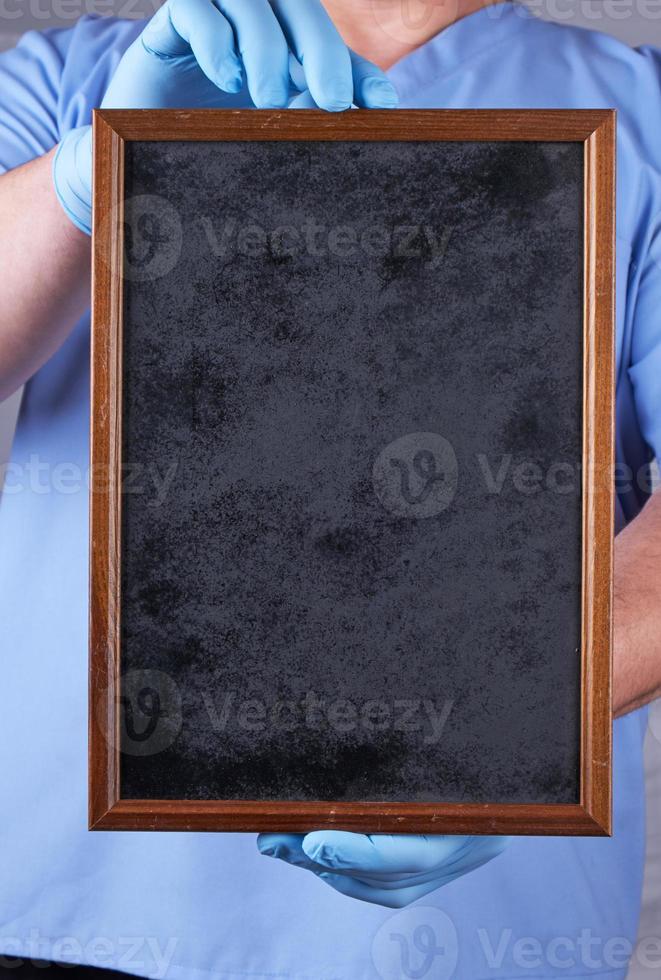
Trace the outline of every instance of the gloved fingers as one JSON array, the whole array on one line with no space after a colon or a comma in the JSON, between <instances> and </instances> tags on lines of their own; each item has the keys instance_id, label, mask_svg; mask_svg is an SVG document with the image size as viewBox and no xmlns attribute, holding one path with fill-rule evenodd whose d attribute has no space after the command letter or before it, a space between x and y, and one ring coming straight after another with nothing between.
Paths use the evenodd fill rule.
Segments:
<instances>
[{"instance_id":1,"label":"gloved fingers","mask_svg":"<svg viewBox=\"0 0 661 980\"><path fill-rule=\"evenodd\" d=\"M458 876L458 873L445 875L441 870L430 871L413 875L409 874L399 874L381 875L373 873L364 873L350 872L339 870L331 871L319 865L314 866L320 873L327 873L344 877L350 877L369 886L389 891L426 884L435 881L435 887L439 887Z\"/></svg>"},{"instance_id":2,"label":"gloved fingers","mask_svg":"<svg viewBox=\"0 0 661 980\"><path fill-rule=\"evenodd\" d=\"M459 851L448 860L444 868L444 873L451 874L455 877L475 870L499 855L509 844L510 838L506 836L485 836L466 837L465 843Z\"/></svg>"},{"instance_id":3,"label":"gloved fingers","mask_svg":"<svg viewBox=\"0 0 661 980\"><path fill-rule=\"evenodd\" d=\"M510 839L506 837L468 838L452 858L443 864L429 871L416 874L383 875L372 873L352 873L355 879L376 888L386 891L431 884L435 887L441 887L448 884L458 878L475 871L490 861L504 850ZM347 874L347 872L336 870L334 874Z\"/></svg>"},{"instance_id":4,"label":"gloved fingers","mask_svg":"<svg viewBox=\"0 0 661 980\"><path fill-rule=\"evenodd\" d=\"M358 879L328 872L318 873L319 878L335 890L354 899L395 909L403 908L440 887L444 882L434 880L426 883L389 890L367 884Z\"/></svg>"},{"instance_id":5,"label":"gloved fingers","mask_svg":"<svg viewBox=\"0 0 661 980\"><path fill-rule=\"evenodd\" d=\"M262 834L257 838L260 852L311 872L337 891L351 898L391 908L403 908L427 894L478 868L502 852L510 839L505 837L458 837L398 835L375 835L371 837L339 831L319 831L309 834ZM327 863L331 857L335 862L340 854L346 859L351 853L354 859L361 856L361 866L331 868ZM427 869L414 872L402 871L402 855L407 855L409 864L428 865ZM370 863L379 870L369 870L366 866ZM387 865L398 870L383 871ZM424 856L420 849L428 852Z\"/></svg>"},{"instance_id":6,"label":"gloved fingers","mask_svg":"<svg viewBox=\"0 0 661 980\"><path fill-rule=\"evenodd\" d=\"M316 109L318 108L308 89L295 96L294 97L289 104L288 108L293 109Z\"/></svg>"},{"instance_id":7,"label":"gloved fingers","mask_svg":"<svg viewBox=\"0 0 661 980\"><path fill-rule=\"evenodd\" d=\"M232 25L239 54L245 67L248 89L253 102L257 108L285 108L289 99L289 48L282 29L268 0L214 0L215 4Z\"/></svg>"},{"instance_id":8,"label":"gloved fingers","mask_svg":"<svg viewBox=\"0 0 661 980\"><path fill-rule=\"evenodd\" d=\"M273 9L294 55L303 67L307 86L317 106L330 111L340 111L349 108L353 101L353 80L351 60L348 49L319 0L272 0Z\"/></svg>"},{"instance_id":9,"label":"gloved fingers","mask_svg":"<svg viewBox=\"0 0 661 980\"><path fill-rule=\"evenodd\" d=\"M257 845L262 855L279 859L289 864L312 872L316 874L328 872L328 866L317 863L308 856L301 846L306 835L301 834L264 833L258 836ZM389 873L370 875L360 873L358 878L370 885L397 888L403 884L422 884L434 877L438 878L439 870L415 876ZM335 869L334 874L356 877L356 872L351 870Z\"/></svg>"},{"instance_id":10,"label":"gloved fingers","mask_svg":"<svg viewBox=\"0 0 661 980\"><path fill-rule=\"evenodd\" d=\"M148 21L140 37L141 42L146 50L151 54L161 58L182 56L190 54L190 43L178 33L173 24L171 14L171 2L163 4Z\"/></svg>"},{"instance_id":11,"label":"gloved fingers","mask_svg":"<svg viewBox=\"0 0 661 980\"><path fill-rule=\"evenodd\" d=\"M143 46L155 56L165 57L185 54L175 36L187 43L202 72L219 88L230 93L238 93L242 83L242 69L234 49L234 37L232 26L219 10L207 0L169 0L148 23L142 36Z\"/></svg>"},{"instance_id":12,"label":"gloved fingers","mask_svg":"<svg viewBox=\"0 0 661 980\"><path fill-rule=\"evenodd\" d=\"M335 871L347 871L357 874L377 874L414 875L442 868L460 852L470 838L457 836L425 835L366 835L333 830L312 832L305 836L302 845L303 850L310 859Z\"/></svg>"},{"instance_id":13,"label":"gloved fingers","mask_svg":"<svg viewBox=\"0 0 661 980\"><path fill-rule=\"evenodd\" d=\"M295 90L301 93L306 92L309 94L303 68L294 55L290 50L289 57L289 76L291 84ZM312 108L317 106L312 100Z\"/></svg>"},{"instance_id":14,"label":"gloved fingers","mask_svg":"<svg viewBox=\"0 0 661 980\"><path fill-rule=\"evenodd\" d=\"M316 872L326 870L325 868L317 864L308 857L302 849L302 843L305 834L263 833L258 835L257 844L260 853L265 856L276 858L297 867Z\"/></svg>"},{"instance_id":15,"label":"gloved fingers","mask_svg":"<svg viewBox=\"0 0 661 980\"><path fill-rule=\"evenodd\" d=\"M314 872L318 877L335 890L354 899L391 908L403 908L432 892L448 884L479 865L473 867L457 868L450 872L437 871L419 875L405 877L397 881L393 880L388 882L374 878L327 871ZM490 859L485 848L481 865Z\"/></svg>"},{"instance_id":16,"label":"gloved fingers","mask_svg":"<svg viewBox=\"0 0 661 980\"><path fill-rule=\"evenodd\" d=\"M163 59L192 56L205 76L218 88L229 94L236 94L243 85L244 69L251 98L257 107L284 107L288 104L291 88L308 91L310 96L294 106L310 105L336 111L348 108L354 103L367 108L391 108L397 104L396 92L384 73L376 66L348 49L319 0L233 0L168 0L148 22L140 38L141 44L150 55Z\"/></svg>"},{"instance_id":17,"label":"gloved fingers","mask_svg":"<svg viewBox=\"0 0 661 980\"><path fill-rule=\"evenodd\" d=\"M399 102L396 90L383 71L371 62L354 52L350 50L350 56L352 67L354 94L354 102L357 106L365 108L394 108Z\"/></svg>"}]
</instances>

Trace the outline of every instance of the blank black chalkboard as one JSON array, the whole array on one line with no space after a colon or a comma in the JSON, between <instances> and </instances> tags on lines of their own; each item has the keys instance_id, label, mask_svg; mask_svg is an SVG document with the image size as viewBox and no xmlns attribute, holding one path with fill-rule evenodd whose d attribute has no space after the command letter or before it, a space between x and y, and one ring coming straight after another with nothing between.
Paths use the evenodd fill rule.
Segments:
<instances>
[{"instance_id":1,"label":"blank black chalkboard","mask_svg":"<svg viewBox=\"0 0 661 980\"><path fill-rule=\"evenodd\" d=\"M200 113L97 114L97 195L93 463L110 465L112 487L95 487L92 502L92 732L92 807L93 826L234 829L332 826L600 834L608 831L610 488L588 485L610 456L612 309L612 122L611 113L349 113L335 119L319 113Z\"/></svg>"}]
</instances>

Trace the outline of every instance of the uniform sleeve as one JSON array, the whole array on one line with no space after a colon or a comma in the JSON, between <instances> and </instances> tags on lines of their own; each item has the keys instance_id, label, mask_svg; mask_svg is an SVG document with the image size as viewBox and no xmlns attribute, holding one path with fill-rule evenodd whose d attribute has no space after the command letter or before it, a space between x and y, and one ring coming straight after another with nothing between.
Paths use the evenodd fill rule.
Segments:
<instances>
[{"instance_id":1,"label":"uniform sleeve","mask_svg":"<svg viewBox=\"0 0 661 980\"><path fill-rule=\"evenodd\" d=\"M661 48L645 45L635 50L635 71L631 75L630 90L627 97L632 110L628 117L628 125L640 158L640 172L626 178L631 182L626 196L635 210L630 222L635 229L632 241L633 262L632 271L635 287L634 296L626 299L634 304L631 316L631 343L629 356L628 373L632 387L638 428L653 457L661 461L661 127L649 121L658 115L661 104ZM620 171L618 181L624 180L624 173Z\"/></svg>"},{"instance_id":2,"label":"uniform sleeve","mask_svg":"<svg viewBox=\"0 0 661 980\"><path fill-rule=\"evenodd\" d=\"M45 153L58 142L58 105L69 31L38 32L28 31L15 48L0 53L0 172L4 172Z\"/></svg>"},{"instance_id":3,"label":"uniform sleeve","mask_svg":"<svg viewBox=\"0 0 661 980\"><path fill-rule=\"evenodd\" d=\"M51 150L69 130L91 122L92 110L99 105L112 75L125 50L144 27L144 21L129 21L112 18L84 16L72 28L27 32L13 49L0 53L0 173L18 166Z\"/></svg>"},{"instance_id":4,"label":"uniform sleeve","mask_svg":"<svg viewBox=\"0 0 661 980\"><path fill-rule=\"evenodd\" d=\"M661 459L661 215L657 215L655 226L641 269L635 303L629 376L633 387L636 411L641 432L656 459Z\"/></svg>"}]
</instances>

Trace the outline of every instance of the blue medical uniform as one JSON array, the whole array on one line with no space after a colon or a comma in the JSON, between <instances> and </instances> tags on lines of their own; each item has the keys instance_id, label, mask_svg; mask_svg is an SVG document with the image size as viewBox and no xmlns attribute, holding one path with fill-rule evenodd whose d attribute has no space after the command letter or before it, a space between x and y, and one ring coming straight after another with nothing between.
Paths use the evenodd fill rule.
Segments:
<instances>
[{"instance_id":1,"label":"blue medical uniform","mask_svg":"<svg viewBox=\"0 0 661 980\"><path fill-rule=\"evenodd\" d=\"M254 835L89 833L86 829L87 619L88 512L89 320L85 315L59 352L27 383L0 513L1 706L0 711L0 955L87 963L176 980L259 978L302 980L447 980L564 977L621 980L636 933L644 856L644 795L642 752L645 711L615 722L615 832L612 839L519 838L495 861L398 912L349 900L303 871L258 855ZM633 518L645 501L647 462L661 451L661 128L660 53L648 48L632 50L603 34L543 23L509 2L465 17L401 61L389 73L404 107L618 107L617 441L619 461L632 472L632 481L620 481L619 523ZM7 170L50 150L68 129L88 122L122 53L142 27L140 23L84 17L71 29L27 34L16 48L0 56L0 167ZM240 95L227 103L248 104Z\"/></svg>"}]
</instances>

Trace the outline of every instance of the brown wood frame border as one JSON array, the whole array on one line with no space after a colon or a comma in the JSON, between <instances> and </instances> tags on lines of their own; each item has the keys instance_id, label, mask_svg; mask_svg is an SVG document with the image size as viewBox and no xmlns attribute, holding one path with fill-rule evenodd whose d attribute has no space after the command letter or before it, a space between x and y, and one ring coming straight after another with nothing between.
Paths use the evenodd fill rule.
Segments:
<instances>
[{"instance_id":1,"label":"brown wood frame border","mask_svg":"<svg viewBox=\"0 0 661 980\"><path fill-rule=\"evenodd\" d=\"M102 110L94 113L94 193L90 549L89 828L121 830L259 831L276 830L299 832L328 827L374 832L609 835L611 831L611 626L613 541L615 112L611 110L353 110L336 116L318 111ZM124 148L126 140L352 140L462 141L581 141L584 146L584 269L582 674L580 803L572 804L272 802L245 801L121 800L118 732L121 492L121 393Z\"/></svg>"}]
</instances>

